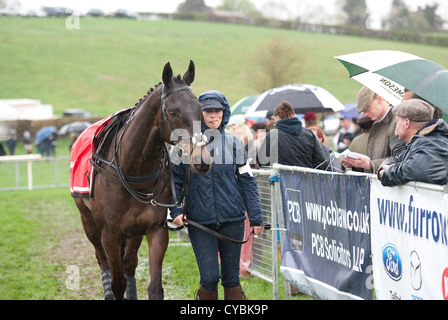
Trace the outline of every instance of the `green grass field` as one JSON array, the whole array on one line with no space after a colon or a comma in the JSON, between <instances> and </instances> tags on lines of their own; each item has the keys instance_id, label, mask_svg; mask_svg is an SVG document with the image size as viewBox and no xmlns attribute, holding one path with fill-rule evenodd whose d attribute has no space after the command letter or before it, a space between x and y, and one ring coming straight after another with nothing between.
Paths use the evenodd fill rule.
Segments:
<instances>
[{"instance_id":1,"label":"green grass field","mask_svg":"<svg viewBox=\"0 0 448 320\"><path fill-rule=\"evenodd\" d=\"M2 207L0 215L0 291L0 300L92 300L103 299L100 272L94 254L93 248L84 235L78 213L67 189L59 189L1 192L0 196ZM165 256L163 282L166 300L192 300L199 284L199 274L192 249L188 242L177 239L177 233L170 232L170 245ZM272 300L272 285L257 278L242 278L241 282L248 297L254 300ZM139 299L147 299L146 289L149 279L147 245L145 239L139 252L139 263L136 274ZM72 279L74 267L79 275L79 286L75 286ZM285 299L282 279L280 286L280 299ZM302 299L307 297L297 296L293 299ZM220 300L224 296L220 288Z\"/></svg>"},{"instance_id":2,"label":"green grass field","mask_svg":"<svg viewBox=\"0 0 448 320\"><path fill-rule=\"evenodd\" d=\"M80 30L67 30L64 19L14 19L0 17L0 99L13 98L33 98L54 106L56 114L61 114L65 108L83 108L102 116L122 108L133 106L150 88L160 81L164 63L171 61L175 73L184 73L191 58L196 64L196 79L192 86L196 94L213 88L225 92L231 104L245 96L258 93L251 87L254 71L251 59L266 39L279 36L296 43L305 54L303 71L290 81L313 84L326 88L343 102L354 101L360 85L349 78L342 64L331 58L336 55L365 50L390 49L410 52L448 66L447 48L332 35L325 35L248 26L178 21L143 21L108 19L80 19ZM0 192L1 209L0 214L0 300L19 299L102 299L100 275L92 247L83 233L78 213L66 188ZM198 284L199 277L191 246L169 246L164 265L164 282L166 297L170 299L192 299ZM245 291L251 299L272 299L272 285L255 278L242 279ZM140 251L141 258L137 273L140 298L145 298L148 279L146 243ZM68 289L66 282L70 275L67 271L69 266L78 266L80 273L80 289ZM6 180L14 181L13 170L2 163L0 167L0 188ZM60 142L57 155L68 154L68 142ZM47 176L49 169L44 164L37 174ZM285 299L281 281L280 286L280 298ZM68 170L63 171L68 181Z\"/></svg>"},{"instance_id":3,"label":"green grass field","mask_svg":"<svg viewBox=\"0 0 448 320\"><path fill-rule=\"evenodd\" d=\"M303 68L290 82L307 83L324 87L344 103L354 101L360 85L349 78L345 68L332 57L337 55L365 50L388 49L406 51L432 60L448 67L447 48L336 35L327 35L249 26L200 22L176 21L141 21L121 19L80 19L80 29L67 30L64 18L42 19L18 19L1 17L0 22L0 98L33 98L54 106L56 114L61 114L65 108L83 108L103 116L122 108L131 107L152 87L160 81L164 64L171 61L175 74L182 74L186 71L190 58L196 62L196 79L192 87L197 95L206 90L215 89L225 93L231 104L246 96L259 93L252 86L254 74L253 58L268 39L281 36L287 41L297 44L303 54Z\"/></svg>"},{"instance_id":4,"label":"green grass field","mask_svg":"<svg viewBox=\"0 0 448 320\"><path fill-rule=\"evenodd\" d=\"M93 300L102 299L102 286L99 268L95 259L93 247L85 236L77 210L67 187L52 189L42 189L0 192L0 202L2 206L0 213L0 300ZM163 279L166 299L175 300L192 300L199 281L199 274L192 248L188 241L179 240L176 232L170 232L170 243L164 262L164 274ZM272 299L272 285L257 278L242 278L242 284L248 297L259 300ZM147 299L146 289L149 280L148 261L148 249L145 239L139 253L139 263L136 275L138 283L138 295L140 299ZM54 184L54 165L52 161L44 160L33 163L33 180L36 185ZM15 186L15 163L0 163L0 188ZM68 156L69 138L59 139L55 154ZM67 184L69 177L68 159L63 159L59 165L62 182ZM26 187L26 164L20 163L20 186ZM70 277L73 275L73 268L79 272L79 287L74 287ZM280 284L280 298L285 299L283 280ZM24 154L23 143L19 143L17 150L19 154ZM306 296L294 296L293 299L306 299ZM220 300L224 297L220 288Z\"/></svg>"}]
</instances>

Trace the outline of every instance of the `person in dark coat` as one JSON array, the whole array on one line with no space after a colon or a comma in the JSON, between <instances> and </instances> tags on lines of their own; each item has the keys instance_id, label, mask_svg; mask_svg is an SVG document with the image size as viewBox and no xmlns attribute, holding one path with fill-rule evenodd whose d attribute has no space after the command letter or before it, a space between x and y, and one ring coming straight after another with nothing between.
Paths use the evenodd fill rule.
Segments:
<instances>
[{"instance_id":1,"label":"person in dark coat","mask_svg":"<svg viewBox=\"0 0 448 320\"><path fill-rule=\"evenodd\" d=\"M396 158L389 158L381 164L378 174L379 179L384 186L397 186L412 181L443 185L448 184L448 126L443 119L433 119L434 108L428 103L421 100L413 99L407 100L393 108L393 112L397 118L397 126L395 132L398 135L399 139L407 144L405 150Z\"/></svg>"},{"instance_id":2,"label":"person in dark coat","mask_svg":"<svg viewBox=\"0 0 448 320\"><path fill-rule=\"evenodd\" d=\"M274 163L286 165L306 167L316 169L328 170L330 167L330 157L328 152L311 130L303 127L301 122L296 116L292 105L288 102L284 101L275 108L274 115L276 122L276 128L269 131L258 152L258 161L261 166L270 166Z\"/></svg>"},{"instance_id":3,"label":"person in dark coat","mask_svg":"<svg viewBox=\"0 0 448 320\"><path fill-rule=\"evenodd\" d=\"M3 146L2 142L0 142L0 156L6 156L6 152Z\"/></svg>"},{"instance_id":4,"label":"person in dark coat","mask_svg":"<svg viewBox=\"0 0 448 320\"><path fill-rule=\"evenodd\" d=\"M185 203L185 214L188 219L205 226L231 239L242 240L244 236L244 225L247 211L251 228L256 235L261 233L264 229L260 200L256 180L252 173L243 142L235 136L225 131L225 126L228 122L231 114L230 106L224 94L217 91L211 90L200 95L198 99L203 106L202 131L208 138L209 143L207 148L213 157L213 163L209 172L204 175L198 175L192 174ZM188 225L188 232L200 271L200 284L197 295L200 300L216 300L218 296L217 286L221 277L221 283L224 288L224 299L231 300L240 300L244 297L239 278L239 272L241 245L222 240L192 225ZM173 168L177 197L180 198L183 186L184 176L188 170L188 164L181 163ZM173 208L170 213L174 223L178 225L184 225L183 217L184 209L178 208ZM219 267L218 253L221 261L221 271ZM178 154L175 149L172 154Z\"/></svg>"},{"instance_id":5,"label":"person in dark coat","mask_svg":"<svg viewBox=\"0 0 448 320\"><path fill-rule=\"evenodd\" d=\"M15 150L16 148L17 142L14 138L12 134L9 134L8 137L7 144L10 155L14 155L15 154Z\"/></svg>"}]
</instances>

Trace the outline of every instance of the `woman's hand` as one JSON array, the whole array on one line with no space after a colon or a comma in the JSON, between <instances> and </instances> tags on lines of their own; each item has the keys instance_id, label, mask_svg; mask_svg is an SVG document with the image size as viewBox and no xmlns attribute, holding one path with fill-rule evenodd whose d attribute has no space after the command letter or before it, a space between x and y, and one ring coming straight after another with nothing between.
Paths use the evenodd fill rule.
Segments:
<instances>
[{"instance_id":1,"label":"woman's hand","mask_svg":"<svg viewBox=\"0 0 448 320\"><path fill-rule=\"evenodd\" d=\"M183 220L183 215L178 215L173 221L174 224L181 226L186 225L184 221ZM253 231L254 235L258 235L262 233L264 230L265 229L264 226L258 226L254 227L251 227L251 231Z\"/></svg>"},{"instance_id":2,"label":"woman's hand","mask_svg":"<svg viewBox=\"0 0 448 320\"><path fill-rule=\"evenodd\" d=\"M262 233L264 230L265 229L264 226L257 226L255 227L251 227L251 231L255 232L254 233L254 235L258 235Z\"/></svg>"},{"instance_id":3,"label":"woman's hand","mask_svg":"<svg viewBox=\"0 0 448 320\"><path fill-rule=\"evenodd\" d=\"M185 224L183 220L183 215L180 215L176 217L173 221L173 223L179 226L184 226Z\"/></svg>"}]
</instances>

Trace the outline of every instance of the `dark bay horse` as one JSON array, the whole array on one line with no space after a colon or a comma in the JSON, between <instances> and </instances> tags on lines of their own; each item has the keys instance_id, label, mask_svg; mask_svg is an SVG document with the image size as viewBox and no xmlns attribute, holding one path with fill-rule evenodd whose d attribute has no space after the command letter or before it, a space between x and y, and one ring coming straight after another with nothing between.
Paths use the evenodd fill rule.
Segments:
<instances>
[{"instance_id":1,"label":"dark bay horse","mask_svg":"<svg viewBox=\"0 0 448 320\"><path fill-rule=\"evenodd\" d=\"M172 144L182 140L185 145L180 148L189 152L191 173L202 174L208 173L210 160L204 144L197 143L193 129L193 122L201 120L202 108L190 87L195 78L195 66L191 60L189 67L183 77L179 76L173 78L173 73L169 62L165 65L162 76L163 82L150 91L132 110L122 125L111 131L114 140L104 147L102 158L108 160L96 162L94 166L99 173L94 180L91 198L74 198L75 202L79 210L86 235L95 248L95 253L101 270L106 299L123 299L126 290L126 299L136 299L135 270L137 266L138 250L145 235L149 248L150 282L148 288L149 299L163 299L162 274L162 263L168 244L168 230L164 227L167 211L165 204L170 204L171 190L167 165L168 159L165 142ZM184 132L184 136L172 137L176 130Z\"/></svg>"}]
</instances>

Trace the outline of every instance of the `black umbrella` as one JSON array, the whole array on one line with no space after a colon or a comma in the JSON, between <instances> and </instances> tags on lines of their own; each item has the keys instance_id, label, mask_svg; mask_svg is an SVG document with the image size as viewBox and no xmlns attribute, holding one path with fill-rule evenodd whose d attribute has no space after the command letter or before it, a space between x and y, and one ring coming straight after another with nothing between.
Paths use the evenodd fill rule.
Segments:
<instances>
[{"instance_id":1,"label":"black umbrella","mask_svg":"<svg viewBox=\"0 0 448 320\"><path fill-rule=\"evenodd\" d=\"M313 112L324 112L328 111L333 112L344 110L344 105L328 91L320 87L306 84L293 84L271 89L262 93L246 113L246 117L265 117L268 111L273 111L277 105L284 101L290 102L297 114L302 114L310 111Z\"/></svg>"},{"instance_id":2,"label":"black umbrella","mask_svg":"<svg viewBox=\"0 0 448 320\"><path fill-rule=\"evenodd\" d=\"M79 133L83 132L86 128L90 127L92 125L88 122L84 121L76 121L78 122L73 122L65 125L59 130L58 134L60 135L64 135L69 134L75 132L75 133Z\"/></svg>"}]
</instances>

